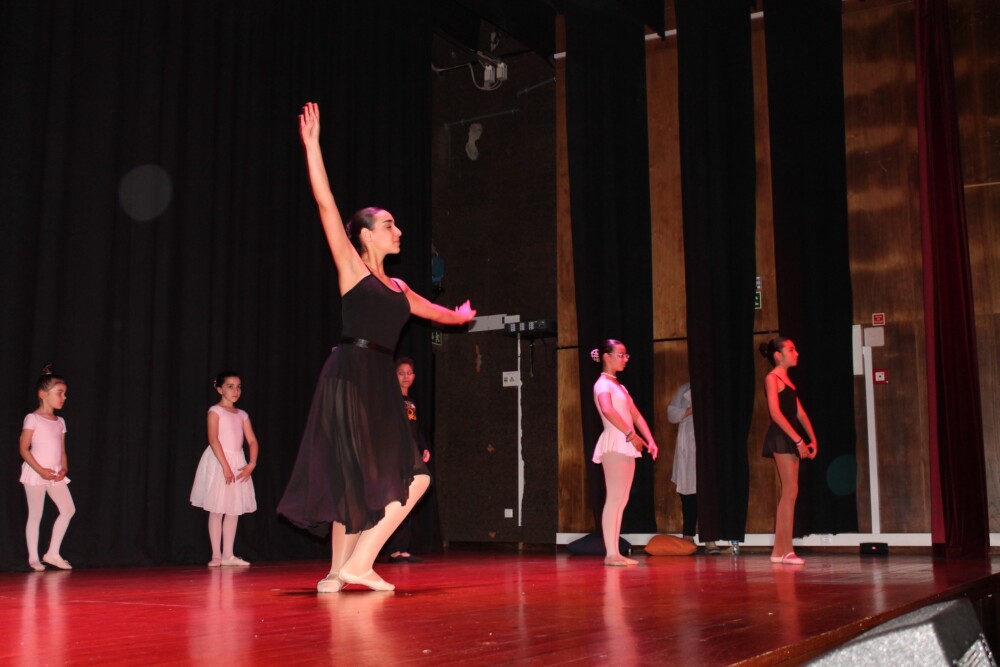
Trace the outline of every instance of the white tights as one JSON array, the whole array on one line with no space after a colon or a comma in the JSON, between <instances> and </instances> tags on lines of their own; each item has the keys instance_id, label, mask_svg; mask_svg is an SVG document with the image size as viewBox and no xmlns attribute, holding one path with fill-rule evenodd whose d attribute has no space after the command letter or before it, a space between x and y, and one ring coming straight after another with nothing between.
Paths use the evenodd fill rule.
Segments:
<instances>
[{"instance_id":1,"label":"white tights","mask_svg":"<svg viewBox=\"0 0 1000 667\"><path fill-rule=\"evenodd\" d=\"M212 560L228 560L234 558L234 543L238 519L238 515L209 512L208 528L212 550Z\"/></svg>"},{"instance_id":2,"label":"white tights","mask_svg":"<svg viewBox=\"0 0 1000 667\"><path fill-rule=\"evenodd\" d=\"M40 486L24 485L28 508L28 514L25 533L29 559L31 563L39 562L38 545L41 519L43 514L45 497L47 493L60 512L53 525L49 547L46 553L53 556L60 555L61 544L71 519L75 512L75 506L67 484Z\"/></svg>"},{"instance_id":3,"label":"white tights","mask_svg":"<svg viewBox=\"0 0 1000 667\"><path fill-rule=\"evenodd\" d=\"M606 489L606 498L602 514L602 527L607 558L620 559L619 542L623 512L628 501L635 468L635 459L618 453L609 452L602 455L602 467L604 472Z\"/></svg>"}]
</instances>

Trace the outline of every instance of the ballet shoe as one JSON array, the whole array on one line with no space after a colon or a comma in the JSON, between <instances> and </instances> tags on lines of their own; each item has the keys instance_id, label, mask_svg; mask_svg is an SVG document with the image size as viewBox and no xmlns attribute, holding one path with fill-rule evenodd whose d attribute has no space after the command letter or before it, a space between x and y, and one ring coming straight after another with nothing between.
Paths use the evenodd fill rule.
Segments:
<instances>
[{"instance_id":1,"label":"ballet shoe","mask_svg":"<svg viewBox=\"0 0 1000 667\"><path fill-rule=\"evenodd\" d=\"M623 558L613 559L606 558L604 561L604 565L614 567L627 567L629 564L628 559Z\"/></svg>"},{"instance_id":2,"label":"ballet shoe","mask_svg":"<svg viewBox=\"0 0 1000 667\"><path fill-rule=\"evenodd\" d=\"M804 564L805 560L799 557L793 552L789 552L782 556L770 556L770 562L777 564L782 564L797 565Z\"/></svg>"},{"instance_id":3,"label":"ballet shoe","mask_svg":"<svg viewBox=\"0 0 1000 667\"><path fill-rule=\"evenodd\" d=\"M220 567L222 564L222 559L220 558L213 558L207 563L208 567Z\"/></svg>"},{"instance_id":4,"label":"ballet shoe","mask_svg":"<svg viewBox=\"0 0 1000 667\"><path fill-rule=\"evenodd\" d=\"M339 592L343 586L343 582L340 580L338 572L331 570L328 575L317 583L317 591L320 593L328 593Z\"/></svg>"},{"instance_id":5,"label":"ballet shoe","mask_svg":"<svg viewBox=\"0 0 1000 667\"><path fill-rule=\"evenodd\" d=\"M371 569L359 576L348 573L341 570L339 574L339 580L345 584L351 584L364 586L374 591L393 591L396 586L380 578L374 579L369 579L369 575L379 576Z\"/></svg>"},{"instance_id":6,"label":"ballet shoe","mask_svg":"<svg viewBox=\"0 0 1000 667\"><path fill-rule=\"evenodd\" d=\"M221 566L232 566L243 567L248 566L251 564L238 556L234 556L228 559L223 559L220 563Z\"/></svg>"},{"instance_id":7,"label":"ballet shoe","mask_svg":"<svg viewBox=\"0 0 1000 667\"><path fill-rule=\"evenodd\" d=\"M28 565L32 570L37 571L45 571L45 566L41 562L37 561L29 561Z\"/></svg>"},{"instance_id":8,"label":"ballet shoe","mask_svg":"<svg viewBox=\"0 0 1000 667\"><path fill-rule=\"evenodd\" d=\"M54 555L47 554L42 557L42 561L59 569L64 570L72 570L72 565L58 554Z\"/></svg>"}]
</instances>

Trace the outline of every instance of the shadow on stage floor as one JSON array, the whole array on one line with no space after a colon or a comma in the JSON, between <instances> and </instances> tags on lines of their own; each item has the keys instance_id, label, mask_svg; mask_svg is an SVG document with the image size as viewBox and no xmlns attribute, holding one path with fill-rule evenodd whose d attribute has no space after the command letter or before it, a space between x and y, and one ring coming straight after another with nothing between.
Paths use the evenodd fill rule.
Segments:
<instances>
[{"instance_id":1,"label":"shadow on stage floor","mask_svg":"<svg viewBox=\"0 0 1000 667\"><path fill-rule=\"evenodd\" d=\"M843 554L805 553L805 566L773 565L765 554L640 558L638 567L605 568L600 557L452 552L414 564L376 565L377 570L398 588L391 594L351 588L336 594L316 594L314 584L328 572L322 562L258 563L248 568L177 567L0 573L0 627L6 640L0 643L1 664L343 664L580 664L653 665L797 664L824 653L879 623L934 602L963 597L972 601L987 637L995 647L998 561L940 562L919 554L871 557Z\"/></svg>"}]
</instances>

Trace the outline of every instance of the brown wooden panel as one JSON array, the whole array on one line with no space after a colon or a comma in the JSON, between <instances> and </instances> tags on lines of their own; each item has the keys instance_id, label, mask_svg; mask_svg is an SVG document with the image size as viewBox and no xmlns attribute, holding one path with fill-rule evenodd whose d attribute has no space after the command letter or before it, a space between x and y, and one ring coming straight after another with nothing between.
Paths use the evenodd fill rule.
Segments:
<instances>
[{"instance_id":1,"label":"brown wooden panel","mask_svg":"<svg viewBox=\"0 0 1000 667\"><path fill-rule=\"evenodd\" d=\"M559 349L557 354L559 398L558 437L559 454L558 459L559 512L558 527L559 532L590 532L594 530L593 514L590 509L589 493L586 482L581 413L577 348Z\"/></svg>"},{"instance_id":2,"label":"brown wooden panel","mask_svg":"<svg viewBox=\"0 0 1000 667\"><path fill-rule=\"evenodd\" d=\"M682 218L678 107L677 102L677 60L676 37L647 42L647 98L648 102L651 233L653 264L653 340L673 339L686 336L686 320L685 273Z\"/></svg>"},{"instance_id":3,"label":"brown wooden panel","mask_svg":"<svg viewBox=\"0 0 1000 667\"><path fill-rule=\"evenodd\" d=\"M556 64L556 153L555 157L556 179L556 254L558 345L562 348L576 346L578 336L575 297L575 284L571 224L565 92L565 60L559 60Z\"/></svg>"},{"instance_id":4,"label":"brown wooden panel","mask_svg":"<svg viewBox=\"0 0 1000 667\"><path fill-rule=\"evenodd\" d=\"M888 369L889 384L875 387L882 531L889 532L929 532L928 460L920 228L919 224L912 9L910 4L884 4L844 9L845 120L848 175L849 233L855 321L870 327L873 312L886 313L885 347L873 349L874 367ZM865 480L858 495L865 503L865 513L860 515L862 525L868 525L867 463L868 451L863 390L859 384L858 445L859 479Z\"/></svg>"},{"instance_id":5,"label":"brown wooden panel","mask_svg":"<svg viewBox=\"0 0 1000 667\"><path fill-rule=\"evenodd\" d=\"M1000 4L993 0L962 0L949 2L954 70L964 180L966 185L995 184L1000 180L1000 74L1000 51L997 38L1000 33Z\"/></svg>"},{"instance_id":6,"label":"brown wooden panel","mask_svg":"<svg viewBox=\"0 0 1000 667\"><path fill-rule=\"evenodd\" d=\"M754 331L774 331L778 329L778 312L774 246L772 188L770 155L765 43L763 20L754 20L752 24L752 51L754 84L756 171L756 272L762 282L762 307L754 313Z\"/></svg>"},{"instance_id":7,"label":"brown wooden panel","mask_svg":"<svg viewBox=\"0 0 1000 667\"><path fill-rule=\"evenodd\" d=\"M984 446L991 532L1000 532L1000 412L997 407L1000 403L1000 232L996 223L1000 212L1000 185L993 185L967 188L966 195L974 302L977 316L977 336L984 438Z\"/></svg>"}]
</instances>

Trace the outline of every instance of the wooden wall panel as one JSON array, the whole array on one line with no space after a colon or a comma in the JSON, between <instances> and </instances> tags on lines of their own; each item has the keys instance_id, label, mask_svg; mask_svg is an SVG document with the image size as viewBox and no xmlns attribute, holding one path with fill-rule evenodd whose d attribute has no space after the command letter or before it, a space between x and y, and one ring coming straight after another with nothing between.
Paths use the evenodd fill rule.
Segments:
<instances>
[{"instance_id":1,"label":"wooden wall panel","mask_svg":"<svg viewBox=\"0 0 1000 667\"><path fill-rule=\"evenodd\" d=\"M997 36L1000 32L1000 4L979 0L952 4L952 37L955 56L956 93L961 138L975 310L977 315L977 330L990 526L992 532L1000 532L1000 414L997 407L1000 403L1000 256L1000 230L997 225L1000 214L1000 50L997 46Z\"/></svg>"},{"instance_id":2,"label":"wooden wall panel","mask_svg":"<svg viewBox=\"0 0 1000 667\"><path fill-rule=\"evenodd\" d=\"M647 41L647 100L649 124L651 235L653 262L653 336L656 341L686 338L686 287L683 242L681 178L680 171L679 126L677 95L677 58L676 37L670 37L664 40Z\"/></svg>"},{"instance_id":3,"label":"wooden wall panel","mask_svg":"<svg viewBox=\"0 0 1000 667\"><path fill-rule=\"evenodd\" d=\"M579 365L576 348L558 350L559 415L558 420L559 475L558 482L559 511L558 532L592 532L595 527L592 513L590 509L589 492L586 477L584 450L581 443L583 437L582 430L581 404L579 400Z\"/></svg>"},{"instance_id":4,"label":"wooden wall panel","mask_svg":"<svg viewBox=\"0 0 1000 667\"><path fill-rule=\"evenodd\" d=\"M909 3L868 7L857 5L844 12L844 38L845 111L850 244L855 322L871 326L873 312L886 313L885 346L872 350L875 367L888 369L889 384L875 387L882 531L887 532L929 532L928 464L922 287L913 54L913 15ZM859 465L867 482L867 426L862 402L857 418ZM867 500L867 488L861 494Z\"/></svg>"}]
</instances>

